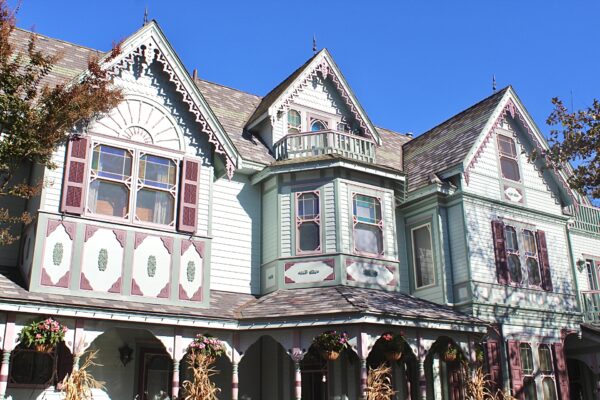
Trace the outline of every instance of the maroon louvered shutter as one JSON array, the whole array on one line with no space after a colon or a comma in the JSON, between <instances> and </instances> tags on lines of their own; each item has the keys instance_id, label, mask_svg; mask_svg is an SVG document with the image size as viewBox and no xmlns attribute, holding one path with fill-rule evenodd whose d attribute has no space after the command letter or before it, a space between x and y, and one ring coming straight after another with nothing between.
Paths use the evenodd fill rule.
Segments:
<instances>
[{"instance_id":1,"label":"maroon louvered shutter","mask_svg":"<svg viewBox=\"0 0 600 400\"><path fill-rule=\"evenodd\" d=\"M74 138L69 141L67 147L67 156L65 166L63 185L62 191L61 212L80 215L83 213L85 200L86 184L86 171L88 154L89 150L88 146L89 140L83 136L82 138Z\"/></svg>"},{"instance_id":2,"label":"maroon louvered shutter","mask_svg":"<svg viewBox=\"0 0 600 400\"><path fill-rule=\"evenodd\" d=\"M502 389L503 385L502 376L501 355L500 348L501 344L500 341L496 340L489 339L486 344L487 352L488 370L491 382L493 386L491 389L494 394L497 390Z\"/></svg>"},{"instance_id":3,"label":"maroon louvered shutter","mask_svg":"<svg viewBox=\"0 0 600 400\"><path fill-rule=\"evenodd\" d=\"M561 343L554 343L553 346L555 375L557 381L557 385L559 392L559 398L564 399L569 399L569 382L564 351L563 344Z\"/></svg>"},{"instance_id":4,"label":"maroon louvered shutter","mask_svg":"<svg viewBox=\"0 0 600 400\"><path fill-rule=\"evenodd\" d=\"M505 240L504 231L504 224L500 221L496 220L492 222L492 229L494 244L496 267L497 277L498 283L503 284L508 284L509 282L508 266L507 261Z\"/></svg>"},{"instance_id":5,"label":"maroon louvered shutter","mask_svg":"<svg viewBox=\"0 0 600 400\"><path fill-rule=\"evenodd\" d=\"M198 198L200 171L200 165L199 160L183 159L183 166L182 170L179 200L179 210L178 229L183 232L194 233L196 230L197 220Z\"/></svg>"},{"instance_id":6,"label":"maroon louvered shutter","mask_svg":"<svg viewBox=\"0 0 600 400\"><path fill-rule=\"evenodd\" d=\"M550 267L549 262L546 239L544 231L539 230L536 232L536 236L538 247L539 261L540 265L541 277L541 284L543 289L547 291L551 291L553 290Z\"/></svg>"},{"instance_id":7,"label":"maroon louvered shutter","mask_svg":"<svg viewBox=\"0 0 600 400\"><path fill-rule=\"evenodd\" d=\"M513 396L521 400L523 396L523 378L521 362L520 355L520 345L518 341L508 340L507 343L509 366Z\"/></svg>"}]
</instances>

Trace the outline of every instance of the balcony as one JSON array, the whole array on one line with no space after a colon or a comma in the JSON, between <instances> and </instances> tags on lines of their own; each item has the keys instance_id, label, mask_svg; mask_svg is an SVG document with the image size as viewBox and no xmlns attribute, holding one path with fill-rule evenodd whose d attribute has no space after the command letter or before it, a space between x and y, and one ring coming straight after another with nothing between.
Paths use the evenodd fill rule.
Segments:
<instances>
[{"instance_id":1,"label":"balcony","mask_svg":"<svg viewBox=\"0 0 600 400\"><path fill-rule=\"evenodd\" d=\"M582 305L584 317L585 322L595 324L600 324L600 290L594 290L590 291L581 291L582 299Z\"/></svg>"},{"instance_id":2,"label":"balcony","mask_svg":"<svg viewBox=\"0 0 600 400\"><path fill-rule=\"evenodd\" d=\"M333 154L352 159L368 163L375 163L375 143L365 138L350 134L331 130L324 130L316 132L308 132L296 134L289 134L274 144L274 151L276 160L285 160L297 158Z\"/></svg>"},{"instance_id":3,"label":"balcony","mask_svg":"<svg viewBox=\"0 0 600 400\"><path fill-rule=\"evenodd\" d=\"M571 206L570 208L573 214L574 218L572 225L571 224L572 229L579 231L596 235L600 235L600 208L597 207L580 205L578 208Z\"/></svg>"}]
</instances>

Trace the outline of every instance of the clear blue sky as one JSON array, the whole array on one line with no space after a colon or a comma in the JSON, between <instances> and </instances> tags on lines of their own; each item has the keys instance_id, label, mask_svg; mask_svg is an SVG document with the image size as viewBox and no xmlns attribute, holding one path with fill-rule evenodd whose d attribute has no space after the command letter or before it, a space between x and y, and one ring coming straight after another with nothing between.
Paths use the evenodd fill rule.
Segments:
<instances>
[{"instance_id":1,"label":"clear blue sky","mask_svg":"<svg viewBox=\"0 0 600 400\"><path fill-rule=\"evenodd\" d=\"M546 132L545 118L551 110L550 98L558 95L569 105L572 91L574 108L581 108L591 103L592 98L600 96L600 0L554 0L354 1L215 1L107 0L101 1L23 0L17 26L29 29L33 27L39 33L103 50L109 49L112 42L125 38L140 27L146 5L151 19L156 19L189 70L197 68L202 78L263 96L312 55L312 36L316 34L318 47L328 47L374 124L400 131L421 133L490 94L492 75L496 75L499 88L512 84L542 130Z\"/></svg>"}]
</instances>

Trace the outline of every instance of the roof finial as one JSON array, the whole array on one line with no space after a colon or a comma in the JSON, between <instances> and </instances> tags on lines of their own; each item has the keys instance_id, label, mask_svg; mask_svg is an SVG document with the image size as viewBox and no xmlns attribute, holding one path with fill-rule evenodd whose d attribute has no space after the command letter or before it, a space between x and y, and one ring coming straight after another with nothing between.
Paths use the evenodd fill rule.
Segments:
<instances>
[{"instance_id":1,"label":"roof finial","mask_svg":"<svg viewBox=\"0 0 600 400\"><path fill-rule=\"evenodd\" d=\"M316 39L316 35L313 34L313 44L312 49L314 54L318 53L317 52L317 46Z\"/></svg>"},{"instance_id":2,"label":"roof finial","mask_svg":"<svg viewBox=\"0 0 600 400\"><path fill-rule=\"evenodd\" d=\"M493 75L492 88L494 93L495 93L497 88L496 85L496 78L494 73Z\"/></svg>"},{"instance_id":3,"label":"roof finial","mask_svg":"<svg viewBox=\"0 0 600 400\"><path fill-rule=\"evenodd\" d=\"M146 5L145 9L144 14L143 26L147 25L148 21L148 10Z\"/></svg>"}]
</instances>

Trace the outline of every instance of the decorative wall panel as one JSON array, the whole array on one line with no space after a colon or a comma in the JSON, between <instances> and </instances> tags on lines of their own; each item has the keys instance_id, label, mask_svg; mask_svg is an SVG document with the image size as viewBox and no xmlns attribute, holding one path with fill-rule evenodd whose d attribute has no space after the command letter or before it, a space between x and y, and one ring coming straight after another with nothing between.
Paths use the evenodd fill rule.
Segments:
<instances>
[{"instance_id":1,"label":"decorative wall panel","mask_svg":"<svg viewBox=\"0 0 600 400\"><path fill-rule=\"evenodd\" d=\"M285 284L298 283L314 283L333 280L335 279L335 274L334 270L335 262L333 259L308 261L286 263L284 268Z\"/></svg>"},{"instance_id":2,"label":"decorative wall panel","mask_svg":"<svg viewBox=\"0 0 600 400\"><path fill-rule=\"evenodd\" d=\"M126 231L106 229L88 225L85 232L85 239L83 248L82 267L80 282L80 288L84 290L89 290L114 293L121 293L124 249L126 237Z\"/></svg>"},{"instance_id":3,"label":"decorative wall panel","mask_svg":"<svg viewBox=\"0 0 600 400\"><path fill-rule=\"evenodd\" d=\"M133 261L132 281L131 294L141 296L164 298L168 298L170 293L170 286L172 254L173 239L154 236L150 236L136 232L135 239L135 245Z\"/></svg>"},{"instance_id":4,"label":"decorative wall panel","mask_svg":"<svg viewBox=\"0 0 600 400\"><path fill-rule=\"evenodd\" d=\"M204 244L203 242L184 240L181 244L181 254L179 280L179 299L183 300L202 301L202 296L203 274Z\"/></svg>"},{"instance_id":5,"label":"decorative wall panel","mask_svg":"<svg viewBox=\"0 0 600 400\"><path fill-rule=\"evenodd\" d=\"M353 281L372 285L383 286L397 286L397 281L396 277L397 271L397 267L392 265L375 264L368 262L357 260L346 260L346 277L348 281Z\"/></svg>"},{"instance_id":6,"label":"decorative wall panel","mask_svg":"<svg viewBox=\"0 0 600 400\"><path fill-rule=\"evenodd\" d=\"M75 224L73 223L49 220L47 225L46 240L44 246L42 261L40 283L45 286L53 286L67 288L69 284L73 247L73 241L75 233Z\"/></svg>"}]
</instances>

